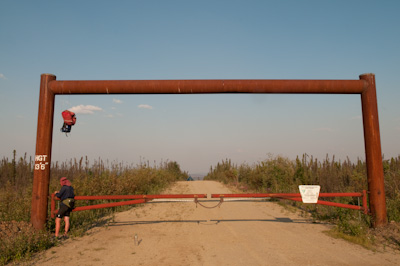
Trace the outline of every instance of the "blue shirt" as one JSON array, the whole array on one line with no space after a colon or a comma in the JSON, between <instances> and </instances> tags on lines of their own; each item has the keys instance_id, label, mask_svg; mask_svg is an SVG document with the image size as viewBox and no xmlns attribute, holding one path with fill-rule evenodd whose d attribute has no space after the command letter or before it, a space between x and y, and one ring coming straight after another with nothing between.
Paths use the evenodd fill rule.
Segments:
<instances>
[{"instance_id":1,"label":"blue shirt","mask_svg":"<svg viewBox=\"0 0 400 266\"><path fill-rule=\"evenodd\" d=\"M72 186L68 186L64 185L58 193L56 193L56 197L60 198L61 200L62 201L68 198L73 198L75 197L74 190Z\"/></svg>"}]
</instances>

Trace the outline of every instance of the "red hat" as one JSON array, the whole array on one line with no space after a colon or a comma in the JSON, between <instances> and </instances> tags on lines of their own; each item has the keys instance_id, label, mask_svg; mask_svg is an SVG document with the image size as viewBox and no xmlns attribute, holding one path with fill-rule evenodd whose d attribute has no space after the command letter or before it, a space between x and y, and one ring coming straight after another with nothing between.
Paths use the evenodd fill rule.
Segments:
<instances>
[{"instance_id":1,"label":"red hat","mask_svg":"<svg viewBox=\"0 0 400 266\"><path fill-rule=\"evenodd\" d=\"M65 177L62 177L60 180L60 185L62 186L66 185L67 186L71 186L71 182Z\"/></svg>"}]
</instances>

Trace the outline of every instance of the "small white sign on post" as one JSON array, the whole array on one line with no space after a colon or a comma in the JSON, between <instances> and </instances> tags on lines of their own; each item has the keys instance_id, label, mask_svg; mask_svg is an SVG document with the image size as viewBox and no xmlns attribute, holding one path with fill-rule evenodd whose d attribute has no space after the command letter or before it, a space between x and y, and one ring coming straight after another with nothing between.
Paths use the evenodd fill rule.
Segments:
<instances>
[{"instance_id":1,"label":"small white sign on post","mask_svg":"<svg viewBox=\"0 0 400 266\"><path fill-rule=\"evenodd\" d=\"M320 186L318 185L299 185L299 188L303 203L317 203L318 201L319 194L320 190Z\"/></svg>"}]
</instances>

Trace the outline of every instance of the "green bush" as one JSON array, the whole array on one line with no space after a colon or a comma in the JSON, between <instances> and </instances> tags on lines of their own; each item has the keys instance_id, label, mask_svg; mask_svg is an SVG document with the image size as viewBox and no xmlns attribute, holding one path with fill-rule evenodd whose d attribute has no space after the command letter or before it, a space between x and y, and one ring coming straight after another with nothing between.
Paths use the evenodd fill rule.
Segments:
<instances>
[{"instance_id":1,"label":"green bush","mask_svg":"<svg viewBox=\"0 0 400 266\"><path fill-rule=\"evenodd\" d=\"M298 185L321 185L321 192L361 192L368 189L368 185L366 173L366 163L358 159L356 163L352 163L348 158L344 161L337 161L334 156L330 159L327 155L325 160L321 162L311 156L304 154L301 159L298 157L293 161L280 156L274 157L271 156L267 159L251 166L247 164L236 166L227 159L210 168L210 171L205 178L207 180L217 180L226 183L236 184L240 182L241 187L245 187L257 192L278 193L290 192L293 193L298 192ZM385 186L388 220L391 221L400 222L400 156L389 160L383 160ZM340 229L349 234L357 234L357 230L352 228L353 218L343 214L341 208L325 206L311 207L295 202L293 205L300 207L309 212L316 218L320 219L329 220L336 223ZM358 205L358 198L338 198L334 200L341 203ZM361 228L370 223L369 219L361 219Z\"/></svg>"},{"instance_id":2,"label":"green bush","mask_svg":"<svg viewBox=\"0 0 400 266\"><path fill-rule=\"evenodd\" d=\"M54 245L54 243L49 232L45 231L38 231L33 228L28 222L6 221L0 221L0 265L5 265L8 261L23 259L28 258L36 252L44 250Z\"/></svg>"},{"instance_id":3,"label":"green bush","mask_svg":"<svg viewBox=\"0 0 400 266\"><path fill-rule=\"evenodd\" d=\"M49 195L60 188L59 179L64 176L71 180L76 195L121 195L144 194L155 194L159 193L174 181L187 179L188 174L181 171L178 162L166 162L151 167L148 163L141 163L137 165L124 165L120 163L110 163L99 160L91 164L87 158L78 160L74 158L66 162L52 164L49 191ZM0 265L4 265L11 261L29 257L34 253L48 248L56 244L51 237L55 227L54 219L49 220L45 230L39 232L33 229L30 223L33 171L33 164L31 159L27 162L26 155L16 161L16 152L14 151L14 158L10 161L4 157L0 165L0 183L4 184L0 189ZM76 236L83 235L87 230L104 222L116 211L127 210L129 206L118 207L78 212L74 212L71 216L71 233ZM77 206L85 206L111 202L104 200L95 201L77 201ZM50 203L48 212L50 213Z\"/></svg>"}]
</instances>

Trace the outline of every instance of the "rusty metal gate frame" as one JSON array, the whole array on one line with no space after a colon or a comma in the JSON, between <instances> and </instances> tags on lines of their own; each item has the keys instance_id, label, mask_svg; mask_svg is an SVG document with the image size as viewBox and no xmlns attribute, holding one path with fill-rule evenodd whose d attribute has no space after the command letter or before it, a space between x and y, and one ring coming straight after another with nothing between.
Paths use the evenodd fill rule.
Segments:
<instances>
[{"instance_id":1,"label":"rusty metal gate frame","mask_svg":"<svg viewBox=\"0 0 400 266\"><path fill-rule=\"evenodd\" d=\"M36 147L32 197L31 222L36 229L44 229L47 217L47 209L49 197L49 188L54 110L55 96L63 94L195 94L218 93L280 93L285 94L289 93L304 94L360 94L362 110L365 148L370 209L372 214L374 227L382 226L387 224L386 202L385 197L383 168L375 80L375 74L361 74L358 80L100 80L58 81L54 74L42 74L41 78L39 102Z\"/></svg>"},{"instance_id":2,"label":"rusty metal gate frame","mask_svg":"<svg viewBox=\"0 0 400 266\"><path fill-rule=\"evenodd\" d=\"M243 193L241 194L211 194L211 199L219 198L219 204L213 207L202 205L198 199L207 199L207 194L173 194L151 195L109 195L75 196L76 201L82 200L86 201L93 200L124 200L126 201L121 201L80 206L74 208L73 212L107 208L130 205L141 204L151 202L156 199L167 199L165 200L173 199L179 202L184 201L188 202L191 198L193 202L205 208L214 208L219 206L228 199L233 199L234 200L238 198L243 199L257 198L266 199L277 198L302 202L302 198L300 193ZM363 211L364 214L368 214L367 193L364 189L362 193L353 192L341 193L319 193L318 199L316 204L331 206L356 210ZM325 198L328 197L355 197L362 198L362 206L320 200L319 198ZM55 218L58 211L56 207L56 202L61 200L55 196L54 192L51 196L51 208L50 212L51 218Z\"/></svg>"}]
</instances>

